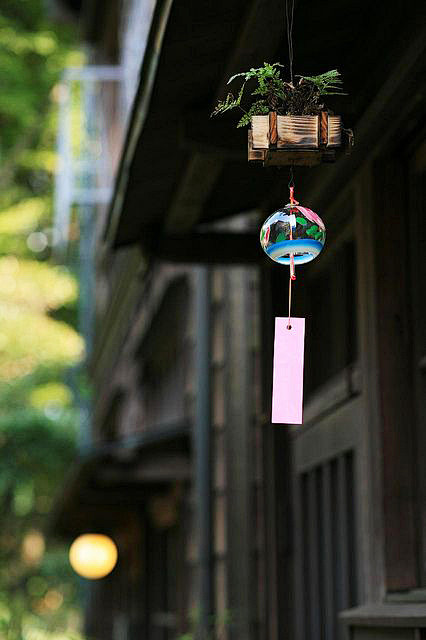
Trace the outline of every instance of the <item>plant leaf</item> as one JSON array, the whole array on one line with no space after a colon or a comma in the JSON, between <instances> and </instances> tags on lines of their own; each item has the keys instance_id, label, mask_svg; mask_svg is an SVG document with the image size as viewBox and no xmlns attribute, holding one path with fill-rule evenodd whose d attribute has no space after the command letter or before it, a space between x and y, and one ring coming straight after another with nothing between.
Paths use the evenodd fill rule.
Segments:
<instances>
[{"instance_id":1,"label":"plant leaf","mask_svg":"<svg viewBox=\"0 0 426 640\"><path fill-rule=\"evenodd\" d=\"M345 95L341 89L342 81L340 73L337 69L334 69L315 76L298 76L303 80L313 84L319 92L319 95L334 95L338 94Z\"/></svg>"}]
</instances>

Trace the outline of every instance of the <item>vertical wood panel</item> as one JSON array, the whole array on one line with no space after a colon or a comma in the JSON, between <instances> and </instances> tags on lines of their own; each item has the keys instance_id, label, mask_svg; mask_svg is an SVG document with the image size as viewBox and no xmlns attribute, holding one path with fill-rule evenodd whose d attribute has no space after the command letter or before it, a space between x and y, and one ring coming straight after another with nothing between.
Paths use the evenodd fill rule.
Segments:
<instances>
[{"instance_id":1,"label":"vertical wood panel","mask_svg":"<svg viewBox=\"0 0 426 640\"><path fill-rule=\"evenodd\" d=\"M194 454L194 490L195 488L198 540L198 612L197 631L201 634L208 634L211 626L211 616L213 608L213 593L212 558L213 554L212 517L212 452L211 387L211 271L205 267L199 267L196 272L196 280L194 304L196 328L195 359L196 392L195 417L193 434Z\"/></svg>"},{"instance_id":2,"label":"vertical wood panel","mask_svg":"<svg viewBox=\"0 0 426 640\"><path fill-rule=\"evenodd\" d=\"M348 512L347 495L347 482L348 482L346 465L344 456L339 456L337 463L337 543L338 562L337 585L337 611L339 612L348 607L350 599L349 596L349 560L348 537L348 521L347 516Z\"/></svg>"},{"instance_id":3,"label":"vertical wood panel","mask_svg":"<svg viewBox=\"0 0 426 640\"><path fill-rule=\"evenodd\" d=\"M270 133L269 128L269 115L261 115L259 116L252 116L251 123L252 121L252 131L253 149L264 149L269 147L269 137Z\"/></svg>"},{"instance_id":4,"label":"vertical wood panel","mask_svg":"<svg viewBox=\"0 0 426 640\"><path fill-rule=\"evenodd\" d=\"M424 462L426 453L426 320L426 219L425 215L426 205L426 145L423 141L423 146L418 150L416 160L410 180L410 217L409 221L410 229L411 285L411 297L413 313L413 349L411 366L414 373L416 435L417 497L418 512L416 518L419 556L420 584L426 587L426 466Z\"/></svg>"},{"instance_id":5,"label":"vertical wood panel","mask_svg":"<svg viewBox=\"0 0 426 640\"><path fill-rule=\"evenodd\" d=\"M232 612L233 622L229 633L231 640L247 640L252 637L253 599L255 592L251 566L252 513L252 484L253 480L251 452L253 423L253 407L251 401L251 360L249 349L248 276L246 270L239 268L227 270L226 277L226 385L226 440L227 462L226 468L227 486L227 509L226 513L227 549L227 578L229 605Z\"/></svg>"},{"instance_id":6,"label":"vertical wood panel","mask_svg":"<svg viewBox=\"0 0 426 640\"><path fill-rule=\"evenodd\" d=\"M330 462L326 462L323 467L322 500L321 504L322 508L323 543L324 565L323 581L321 586L324 594L324 640L335 640L334 601L333 574L332 568L333 566L333 556L336 542L333 536L332 517L332 498L331 475L331 469Z\"/></svg>"},{"instance_id":7,"label":"vertical wood panel","mask_svg":"<svg viewBox=\"0 0 426 640\"><path fill-rule=\"evenodd\" d=\"M306 472L301 476L302 500L302 511L303 517L302 524L303 528L297 533L302 537L303 543L302 561L303 589L301 596L302 605L300 613L304 621L304 635L300 636L303 638L309 637L312 623L312 604L311 600L312 594L310 587L311 578L309 546L309 477Z\"/></svg>"},{"instance_id":8,"label":"vertical wood panel","mask_svg":"<svg viewBox=\"0 0 426 640\"><path fill-rule=\"evenodd\" d=\"M411 349L411 324L409 315L408 282L408 241L404 223L406 212L405 177L403 165L396 160L381 158L375 167L375 238L378 311L378 340L381 413L382 425L384 505L386 585L388 590L399 590L415 587L417 583L416 546L414 521L415 507L413 432L413 385L409 356Z\"/></svg>"},{"instance_id":9,"label":"vertical wood panel","mask_svg":"<svg viewBox=\"0 0 426 640\"><path fill-rule=\"evenodd\" d=\"M347 523L347 534L348 538L347 542L349 566L348 577L348 587L349 595L348 606L351 606L358 601L358 561L355 562L354 559L358 560L358 556L356 548L356 524L355 513L356 491L356 484L354 476L354 457L352 452L348 452L345 456L346 482L346 493L347 513L346 517Z\"/></svg>"},{"instance_id":10,"label":"vertical wood panel","mask_svg":"<svg viewBox=\"0 0 426 640\"><path fill-rule=\"evenodd\" d=\"M340 116L336 116L328 115L328 130L327 134L328 144L329 147L333 147L340 146L342 141L341 139L342 135L342 125Z\"/></svg>"},{"instance_id":11,"label":"vertical wood panel","mask_svg":"<svg viewBox=\"0 0 426 640\"><path fill-rule=\"evenodd\" d=\"M329 117L327 112L326 111L322 111L320 115L320 141L321 145L327 145L328 141L328 119Z\"/></svg>"},{"instance_id":12,"label":"vertical wood panel","mask_svg":"<svg viewBox=\"0 0 426 640\"><path fill-rule=\"evenodd\" d=\"M307 529L306 512L305 487L305 475L296 474L294 480L294 525L296 533L294 537L295 569L295 624L296 640L301 640L305 637L306 631L306 612L307 604L305 598L305 583L308 578L305 569L305 561L307 546L305 539Z\"/></svg>"},{"instance_id":13,"label":"vertical wood panel","mask_svg":"<svg viewBox=\"0 0 426 640\"><path fill-rule=\"evenodd\" d=\"M359 528L358 547L360 560L358 567L360 577L359 588L360 601L378 601L383 597L384 585L384 548L383 534L382 453L378 366L378 334L380 329L377 322L377 287L374 220L375 210L373 199L373 178L371 169L368 164L359 175L355 191L355 225L357 260L357 314L360 366L364 392L361 401L362 420L360 419L358 454L355 461L358 494L357 511L357 519Z\"/></svg>"},{"instance_id":14,"label":"vertical wood panel","mask_svg":"<svg viewBox=\"0 0 426 640\"><path fill-rule=\"evenodd\" d=\"M319 545L318 543L319 535L317 515L317 488L316 475L315 471L311 471L308 475L308 548L309 576L310 608L310 638L313 640L320 640L321 632L320 601L319 559Z\"/></svg>"},{"instance_id":15,"label":"vertical wood panel","mask_svg":"<svg viewBox=\"0 0 426 640\"><path fill-rule=\"evenodd\" d=\"M299 481L295 487L296 499L295 537L297 610L297 640L341 640L341 631L338 621L338 613L356 604L357 587L356 580L357 552L355 546L355 534L356 526L353 499L353 452L344 452L298 475Z\"/></svg>"},{"instance_id":16,"label":"vertical wood panel","mask_svg":"<svg viewBox=\"0 0 426 640\"><path fill-rule=\"evenodd\" d=\"M337 459L334 459L329 462L330 467L331 485L331 497L332 505L331 514L332 538L334 542L334 546L331 571L333 584L333 595L334 609L333 613L334 621L335 638L338 639L338 617L337 612L339 608L339 575L340 557L339 540L338 517L338 489L337 485L338 481L338 463Z\"/></svg>"}]
</instances>

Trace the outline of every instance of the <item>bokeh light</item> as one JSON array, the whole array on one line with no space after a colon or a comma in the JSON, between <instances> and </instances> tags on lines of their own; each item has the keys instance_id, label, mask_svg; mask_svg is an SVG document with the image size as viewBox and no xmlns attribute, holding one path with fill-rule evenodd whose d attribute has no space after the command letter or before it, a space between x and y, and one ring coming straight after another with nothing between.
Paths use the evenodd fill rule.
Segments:
<instances>
[{"instance_id":1,"label":"bokeh light","mask_svg":"<svg viewBox=\"0 0 426 640\"><path fill-rule=\"evenodd\" d=\"M75 539L70 548L69 557L72 568L81 576L90 579L98 579L106 576L112 571L116 564L118 556L117 547L111 538L102 534L92 534L84 534Z\"/></svg>"}]
</instances>

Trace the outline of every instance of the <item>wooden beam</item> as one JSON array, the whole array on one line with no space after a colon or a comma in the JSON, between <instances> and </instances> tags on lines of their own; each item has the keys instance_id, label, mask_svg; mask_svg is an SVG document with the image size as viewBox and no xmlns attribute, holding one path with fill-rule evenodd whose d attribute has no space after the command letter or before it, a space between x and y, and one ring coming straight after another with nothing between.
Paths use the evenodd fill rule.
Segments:
<instances>
[{"instance_id":1,"label":"wooden beam","mask_svg":"<svg viewBox=\"0 0 426 640\"><path fill-rule=\"evenodd\" d=\"M214 156L196 152L190 159L171 206L168 213L165 228L166 233L172 233L181 234L187 232L198 220L204 204L207 200L223 168L223 164L221 160Z\"/></svg>"},{"instance_id":2,"label":"wooden beam","mask_svg":"<svg viewBox=\"0 0 426 640\"><path fill-rule=\"evenodd\" d=\"M348 610L340 614L340 618L344 624L350 627L378 627L400 629L406 628L417 629L426 627L426 610L424 603L418 604L409 603L391 604L386 603L384 604L369 604Z\"/></svg>"},{"instance_id":3,"label":"wooden beam","mask_svg":"<svg viewBox=\"0 0 426 640\"><path fill-rule=\"evenodd\" d=\"M158 0L156 3L142 65L138 92L134 104L131 123L123 148L124 149L117 175L116 187L112 200L105 229L105 237L109 244L113 244L114 242L120 218L126 190L128 186L129 173L138 141L146 120L153 90L163 42L170 13L174 0Z\"/></svg>"},{"instance_id":4,"label":"wooden beam","mask_svg":"<svg viewBox=\"0 0 426 640\"><path fill-rule=\"evenodd\" d=\"M264 256L260 246L257 233L234 233L194 232L185 235L173 234L165 235L161 240L156 252L157 257L165 260L174 262L208 264L254 264L262 262Z\"/></svg>"}]
</instances>

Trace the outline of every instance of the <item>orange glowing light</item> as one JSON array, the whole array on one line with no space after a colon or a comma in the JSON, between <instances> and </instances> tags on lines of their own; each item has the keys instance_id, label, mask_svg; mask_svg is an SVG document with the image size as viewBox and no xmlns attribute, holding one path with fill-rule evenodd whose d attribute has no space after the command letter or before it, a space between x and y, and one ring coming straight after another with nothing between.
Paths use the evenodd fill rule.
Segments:
<instances>
[{"instance_id":1,"label":"orange glowing light","mask_svg":"<svg viewBox=\"0 0 426 640\"><path fill-rule=\"evenodd\" d=\"M101 534L84 534L75 539L70 548L69 556L70 563L72 567L80 576L90 579L98 579L106 576L112 571L116 564L118 556L117 547L111 538Z\"/></svg>"}]
</instances>

